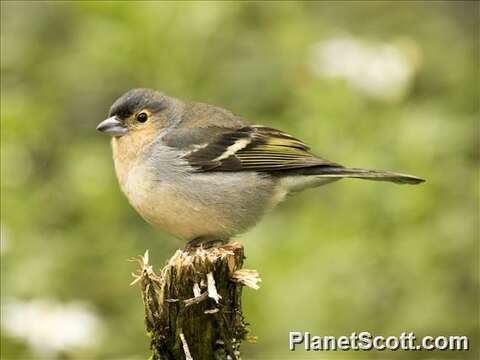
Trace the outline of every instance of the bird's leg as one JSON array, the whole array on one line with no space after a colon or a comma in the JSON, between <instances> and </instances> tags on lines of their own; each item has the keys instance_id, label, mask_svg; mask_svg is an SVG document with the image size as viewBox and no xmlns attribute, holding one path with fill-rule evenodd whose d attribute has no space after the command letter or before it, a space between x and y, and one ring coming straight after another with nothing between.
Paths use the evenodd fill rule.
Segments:
<instances>
[{"instance_id":1,"label":"bird's leg","mask_svg":"<svg viewBox=\"0 0 480 360\"><path fill-rule=\"evenodd\" d=\"M207 249L216 246L222 245L226 243L227 241L222 239L206 237L198 237L188 241L188 242L185 246L184 251L189 252L190 252L198 248L202 248Z\"/></svg>"}]
</instances>

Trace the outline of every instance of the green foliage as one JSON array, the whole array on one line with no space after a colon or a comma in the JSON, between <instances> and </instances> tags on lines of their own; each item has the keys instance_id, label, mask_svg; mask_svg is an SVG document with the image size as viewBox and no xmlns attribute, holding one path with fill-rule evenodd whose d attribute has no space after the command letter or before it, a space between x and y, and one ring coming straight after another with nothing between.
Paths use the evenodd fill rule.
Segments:
<instances>
[{"instance_id":1,"label":"green foliage","mask_svg":"<svg viewBox=\"0 0 480 360\"><path fill-rule=\"evenodd\" d=\"M334 352L326 354L288 351L288 331L308 331L317 335L344 335L364 330L385 336L413 330L418 335L467 335L478 340L478 80L478 2L368 2L287 2L1 2L1 117L2 301L52 299L60 303L83 302L96 312L102 325L101 337L90 346L42 352L2 329L2 358L146 358L148 354L139 289L127 287L134 265L125 260L150 249L152 263L160 267L181 243L147 225L128 204L116 184L108 139L95 131L96 124L104 119L112 102L130 87L152 87L174 96L216 104L258 123L282 129L308 142L317 154L346 165L401 171L427 178L427 183L416 187L348 180L292 197L254 229L240 238L245 244L248 268L256 268L264 279L259 292L245 291L245 312L259 343L242 347L246 358L386 358L474 357L474 353ZM314 50L337 38L355 39L357 45L382 44L403 54L411 73L406 85L392 96L372 95L360 80L317 74L322 65ZM339 50L338 61L343 64L346 55ZM372 46L374 56L384 47Z\"/></svg>"}]
</instances>

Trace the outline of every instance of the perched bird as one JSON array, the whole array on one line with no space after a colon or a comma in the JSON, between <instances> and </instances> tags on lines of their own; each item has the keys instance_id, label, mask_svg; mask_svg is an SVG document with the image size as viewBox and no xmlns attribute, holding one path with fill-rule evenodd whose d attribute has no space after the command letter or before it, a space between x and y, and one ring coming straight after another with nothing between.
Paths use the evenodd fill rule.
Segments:
<instances>
[{"instance_id":1,"label":"perched bird","mask_svg":"<svg viewBox=\"0 0 480 360\"><path fill-rule=\"evenodd\" d=\"M262 216L285 198L287 194L346 178L388 181L403 184L417 184L423 182L421 178L393 172L344 167L337 163L315 156L307 145L300 140L276 129L251 124L246 120L224 109L207 104L180 100L150 89L132 89L124 94L111 106L108 118L98 125L97 130L113 136L112 145L115 170L121 189L131 204L146 221L188 242L188 247L219 241L223 242L253 226Z\"/></svg>"}]
</instances>

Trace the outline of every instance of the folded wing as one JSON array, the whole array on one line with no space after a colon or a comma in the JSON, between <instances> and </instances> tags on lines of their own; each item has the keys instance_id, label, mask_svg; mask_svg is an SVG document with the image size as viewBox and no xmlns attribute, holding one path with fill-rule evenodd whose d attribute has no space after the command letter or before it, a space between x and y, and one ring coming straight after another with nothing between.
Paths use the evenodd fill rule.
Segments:
<instances>
[{"instance_id":1,"label":"folded wing","mask_svg":"<svg viewBox=\"0 0 480 360\"><path fill-rule=\"evenodd\" d=\"M298 139L278 130L261 126L252 125L224 133L218 137L215 141L188 153L185 157L193 167L200 171L278 171L295 169L318 166L328 166L341 167L339 164L317 157L310 153L308 146Z\"/></svg>"}]
</instances>

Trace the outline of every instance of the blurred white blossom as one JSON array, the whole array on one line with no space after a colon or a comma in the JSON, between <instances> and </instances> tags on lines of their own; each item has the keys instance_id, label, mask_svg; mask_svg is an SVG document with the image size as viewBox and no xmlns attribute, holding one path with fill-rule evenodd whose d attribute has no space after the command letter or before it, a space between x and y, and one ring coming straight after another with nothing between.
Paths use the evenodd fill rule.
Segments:
<instances>
[{"instance_id":1,"label":"blurred white blossom","mask_svg":"<svg viewBox=\"0 0 480 360\"><path fill-rule=\"evenodd\" d=\"M320 77L337 77L346 79L351 86L370 97L388 101L394 101L402 98L406 93L414 77L419 64L420 52L415 43L409 40L403 42L402 47L398 44L381 42L371 42L350 37L339 37L317 43L311 47L310 65L314 74Z\"/></svg>"},{"instance_id":2,"label":"blurred white blossom","mask_svg":"<svg viewBox=\"0 0 480 360\"><path fill-rule=\"evenodd\" d=\"M102 333L100 320L90 309L86 304L77 302L62 304L50 299L40 299L25 301L10 299L2 304L2 313L1 320L2 330L11 336L23 339L37 352L41 354L50 354L78 347L89 347L95 345Z\"/></svg>"}]
</instances>

